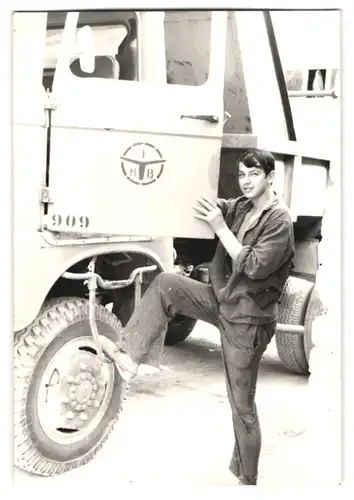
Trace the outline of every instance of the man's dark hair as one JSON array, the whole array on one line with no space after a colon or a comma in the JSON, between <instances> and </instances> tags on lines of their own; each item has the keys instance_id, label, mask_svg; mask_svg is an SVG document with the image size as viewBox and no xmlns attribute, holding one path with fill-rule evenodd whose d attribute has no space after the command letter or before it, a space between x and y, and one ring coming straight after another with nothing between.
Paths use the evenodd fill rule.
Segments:
<instances>
[{"instance_id":1,"label":"man's dark hair","mask_svg":"<svg viewBox=\"0 0 354 500\"><path fill-rule=\"evenodd\" d=\"M275 161L273 155L269 152L265 150L257 149L251 149L242 154L239 159L239 163L243 163L248 169L253 167L262 169L267 176L271 171L274 171L275 167Z\"/></svg>"}]
</instances>

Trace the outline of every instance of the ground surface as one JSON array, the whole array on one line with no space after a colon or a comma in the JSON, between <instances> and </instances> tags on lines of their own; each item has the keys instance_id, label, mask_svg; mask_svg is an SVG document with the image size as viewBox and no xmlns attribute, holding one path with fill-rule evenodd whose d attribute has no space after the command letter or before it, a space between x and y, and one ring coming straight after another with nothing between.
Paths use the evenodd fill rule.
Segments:
<instances>
[{"instance_id":1,"label":"ground surface","mask_svg":"<svg viewBox=\"0 0 354 500\"><path fill-rule=\"evenodd\" d=\"M199 321L190 339L177 346L166 348L162 362L163 374L145 376L133 385L116 429L94 461L81 468L66 474L52 478L42 478L28 475L16 469L15 484L24 487L44 482L55 488L81 483L94 485L98 480L107 486L140 485L145 483L149 486L173 484L185 486L192 485L234 485L234 479L228 471L228 463L231 456L233 441L230 411L226 395L217 329ZM257 404L262 427L263 441L259 472L259 486L301 486L306 479L303 432L306 426L307 377L290 373L280 364L273 341L262 359L257 396Z\"/></svg>"}]
</instances>

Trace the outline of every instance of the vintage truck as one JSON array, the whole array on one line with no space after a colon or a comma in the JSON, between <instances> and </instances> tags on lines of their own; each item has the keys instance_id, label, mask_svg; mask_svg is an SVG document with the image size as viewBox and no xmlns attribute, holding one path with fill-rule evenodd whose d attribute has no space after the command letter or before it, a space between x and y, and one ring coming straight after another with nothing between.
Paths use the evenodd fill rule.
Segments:
<instances>
[{"instance_id":1,"label":"vintage truck","mask_svg":"<svg viewBox=\"0 0 354 500\"><path fill-rule=\"evenodd\" d=\"M280 360L293 372L307 373L312 321L321 309L315 286L321 228L330 168L337 157L330 138L339 131L338 92L339 58L336 46L336 23L328 18L328 35L315 47L306 45L291 52L283 42L289 37L281 12L257 11L184 11L148 12L125 11L31 12L13 14L13 155L14 189L14 416L15 465L23 470L45 476L60 474L89 462L106 440L119 415L126 388L115 369L103 355L97 333L117 340L134 307L155 275L162 271L178 272L203 281L208 279L208 266L217 242L208 226L194 218L192 206L199 195L228 198L239 195L235 162L242 151L255 146L271 150L276 158L276 191L286 199L293 215L296 243L294 268L282 295L276 339ZM186 339L195 325L194 319L178 316L170 323L165 343L171 345ZM311 30L316 30L322 22L311 16Z\"/></svg>"}]
</instances>

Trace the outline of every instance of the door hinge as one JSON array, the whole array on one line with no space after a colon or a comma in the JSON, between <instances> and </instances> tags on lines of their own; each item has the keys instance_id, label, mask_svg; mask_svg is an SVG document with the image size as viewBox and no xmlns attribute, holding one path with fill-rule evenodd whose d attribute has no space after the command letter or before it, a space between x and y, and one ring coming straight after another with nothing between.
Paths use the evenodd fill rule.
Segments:
<instances>
[{"instance_id":1,"label":"door hinge","mask_svg":"<svg viewBox=\"0 0 354 500\"><path fill-rule=\"evenodd\" d=\"M48 187L44 187L42 190L41 195L41 201L42 203L51 204L53 203L53 201L51 197L50 190Z\"/></svg>"},{"instance_id":2,"label":"door hinge","mask_svg":"<svg viewBox=\"0 0 354 500\"><path fill-rule=\"evenodd\" d=\"M54 97L52 93L48 92L47 92L44 106L45 110L50 110L55 111L57 108L57 101Z\"/></svg>"}]
</instances>

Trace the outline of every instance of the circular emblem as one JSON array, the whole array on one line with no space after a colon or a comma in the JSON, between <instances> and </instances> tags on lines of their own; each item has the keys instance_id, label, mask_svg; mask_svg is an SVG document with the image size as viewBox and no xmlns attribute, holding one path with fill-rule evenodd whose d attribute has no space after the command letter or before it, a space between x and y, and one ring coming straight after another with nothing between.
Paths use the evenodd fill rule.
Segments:
<instances>
[{"instance_id":1,"label":"circular emblem","mask_svg":"<svg viewBox=\"0 0 354 500\"><path fill-rule=\"evenodd\" d=\"M162 156L159 150L154 146L152 144L140 142L134 144L127 149L120 158L122 171L128 180L137 185L148 185L157 181L163 173L164 165L166 161Z\"/></svg>"}]
</instances>

